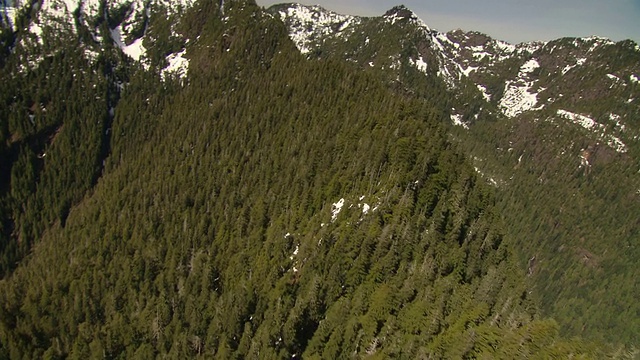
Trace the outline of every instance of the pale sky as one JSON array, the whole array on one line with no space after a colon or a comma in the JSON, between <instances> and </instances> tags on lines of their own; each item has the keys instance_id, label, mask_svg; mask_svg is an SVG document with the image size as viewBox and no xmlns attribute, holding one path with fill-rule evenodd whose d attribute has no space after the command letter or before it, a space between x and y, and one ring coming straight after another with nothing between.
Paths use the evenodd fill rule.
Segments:
<instances>
[{"instance_id":1,"label":"pale sky","mask_svg":"<svg viewBox=\"0 0 640 360\"><path fill-rule=\"evenodd\" d=\"M304 0L297 2L309 5L320 5L325 8L343 14L367 16L380 16L395 5L402 4L412 10L430 27L443 32L459 28L468 31L474 30L485 33L494 38L514 43L537 40L545 41L565 37L583 37L595 35L609 38L616 41L630 39L640 44L640 0L421 0ZM257 4L266 7L283 1L257 0Z\"/></svg>"}]
</instances>

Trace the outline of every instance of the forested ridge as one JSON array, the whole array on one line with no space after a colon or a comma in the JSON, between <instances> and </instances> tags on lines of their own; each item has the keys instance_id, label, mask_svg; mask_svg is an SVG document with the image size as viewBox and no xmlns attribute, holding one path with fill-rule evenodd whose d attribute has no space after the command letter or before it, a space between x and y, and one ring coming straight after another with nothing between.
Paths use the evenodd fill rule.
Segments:
<instances>
[{"instance_id":1,"label":"forested ridge","mask_svg":"<svg viewBox=\"0 0 640 360\"><path fill-rule=\"evenodd\" d=\"M640 256L637 240L640 229L636 214L640 211L640 174L637 167L640 109L639 102L640 84L635 80L640 72L640 47L631 40L615 42L605 38L563 38L551 41L509 44L474 31L457 30L445 33L430 28L406 7L396 6L382 16L368 17L341 15L317 6L283 4L270 7L268 11L283 21L300 51L309 59L338 59L354 64L364 71L380 71L394 90L410 97L431 99L450 116L449 136L485 181L496 189L497 209L505 224L505 235L516 240L515 252L530 284L531 295L541 306L541 313L556 318L564 334L583 337L592 341L639 344L640 304L636 300L640 272L635 264Z\"/></svg>"},{"instance_id":2,"label":"forested ridge","mask_svg":"<svg viewBox=\"0 0 640 360\"><path fill-rule=\"evenodd\" d=\"M540 315L527 274L515 248L521 241L505 221L497 191L475 170L464 148L448 134L449 100L441 83L415 97L384 80L387 75L335 59L306 60L289 40L285 26L251 2L227 1L223 11L217 3L200 1L187 11L175 27L187 45L189 76L161 78L154 64L148 70L112 49L103 50L97 63L88 63L73 46L47 60L25 76L10 79L2 90L2 279L0 283L0 358L293 358L634 358L634 348L566 336L554 319ZM165 38L150 49L162 55L181 41ZM5 67L18 66L8 55ZM152 29L163 21L151 19Z\"/></svg>"}]
</instances>

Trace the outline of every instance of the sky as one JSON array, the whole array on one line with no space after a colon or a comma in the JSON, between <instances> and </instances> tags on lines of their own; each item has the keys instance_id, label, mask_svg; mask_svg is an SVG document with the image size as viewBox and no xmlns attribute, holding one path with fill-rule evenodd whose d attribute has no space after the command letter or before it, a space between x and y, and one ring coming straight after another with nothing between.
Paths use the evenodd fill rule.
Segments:
<instances>
[{"instance_id":1,"label":"sky","mask_svg":"<svg viewBox=\"0 0 640 360\"><path fill-rule=\"evenodd\" d=\"M640 0L421 0L303 0L297 2L309 5L320 5L325 8L343 14L366 16L380 16L395 5L403 4L414 12L431 28L444 32L455 29L480 31L494 38L513 43L539 40L546 41L564 37L583 37L595 35L609 38L615 41L631 39L640 44ZM256 0L259 5L266 7L284 1Z\"/></svg>"}]
</instances>

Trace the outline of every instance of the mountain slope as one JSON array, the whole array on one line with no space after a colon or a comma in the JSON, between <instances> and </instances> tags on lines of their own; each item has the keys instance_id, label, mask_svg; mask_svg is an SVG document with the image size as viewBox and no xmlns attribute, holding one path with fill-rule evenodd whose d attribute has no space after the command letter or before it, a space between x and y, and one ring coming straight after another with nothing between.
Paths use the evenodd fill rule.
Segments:
<instances>
[{"instance_id":1,"label":"mountain slope","mask_svg":"<svg viewBox=\"0 0 640 360\"><path fill-rule=\"evenodd\" d=\"M0 55L2 90L3 108L0 132L0 167L2 171L0 205L0 274L9 273L28 252L33 242L57 219L64 225L69 209L80 201L101 176L105 159L109 155L114 115L121 93L135 68L140 67L162 73L164 78L180 72L186 60L176 55L187 40L175 26L175 21L192 3L145 2L65 1L52 0L33 3L13 2L10 13L14 16L10 27L0 27L3 51ZM8 4L3 4L4 13L8 14Z\"/></svg>"},{"instance_id":2,"label":"mountain slope","mask_svg":"<svg viewBox=\"0 0 640 360\"><path fill-rule=\"evenodd\" d=\"M16 243L31 250L0 282L0 357L5 358L189 358L494 357L602 357L610 348L563 337L555 320L540 317L532 301L496 204L495 191L477 174L460 148L448 138L442 106L449 98L436 93L427 101L394 93L377 73L364 73L341 61L307 61L289 40L284 26L249 1L197 2L174 23L155 28L159 34L174 29L184 48L160 53L162 58L184 71L163 75L164 66L122 55L123 49L104 47L96 64L84 57L82 45L74 53L65 48L24 75L10 53L7 64L17 71L14 89L30 100L30 89L40 81L47 86L38 101L15 101L8 90L1 99L17 109L3 125L4 143L18 157L5 162L15 179L3 184L3 205L16 207L4 214L18 225L30 224L41 229L26 234ZM21 204L36 215L26 221L16 217ZM66 63L58 58L77 60L75 71L63 72ZM63 95L53 89L70 83L72 91ZM28 204L40 198L42 210ZM79 186L68 178L86 181ZM40 134L51 123L54 130ZM63 213L54 211L61 201Z\"/></svg>"},{"instance_id":3,"label":"mountain slope","mask_svg":"<svg viewBox=\"0 0 640 360\"><path fill-rule=\"evenodd\" d=\"M455 126L451 128L452 139L463 149L480 175L497 188L500 210L507 224L506 233L516 242L521 266L532 280L532 294L542 305L546 313L557 317L564 331L597 339L638 345L638 306L634 299L640 274L634 265L640 257L637 241L639 227L634 215L640 211L640 177L637 164L640 111L640 88L637 80L640 73L640 48L631 41L614 42L597 37L560 39L544 43L538 42L512 45L476 32L453 31L445 34L431 29L406 7L398 6L379 17L365 18L339 15L318 7L284 3L267 10L283 21L301 53L310 59L342 59L367 72L381 72L391 88L404 95L431 101L442 97L444 114Z\"/></svg>"}]
</instances>

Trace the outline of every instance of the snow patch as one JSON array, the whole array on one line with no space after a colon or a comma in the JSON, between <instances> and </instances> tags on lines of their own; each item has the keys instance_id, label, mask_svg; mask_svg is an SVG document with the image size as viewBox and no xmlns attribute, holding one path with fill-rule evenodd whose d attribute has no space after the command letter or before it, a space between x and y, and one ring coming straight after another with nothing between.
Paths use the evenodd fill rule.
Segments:
<instances>
[{"instance_id":1,"label":"snow patch","mask_svg":"<svg viewBox=\"0 0 640 360\"><path fill-rule=\"evenodd\" d=\"M536 59L531 59L521 66L520 71L521 74L526 73L530 73L541 66L539 64Z\"/></svg>"},{"instance_id":2,"label":"snow patch","mask_svg":"<svg viewBox=\"0 0 640 360\"><path fill-rule=\"evenodd\" d=\"M466 129L469 129L468 125L462 121L463 117L463 115L457 114L451 114L450 118L451 118L452 123L457 126L461 126Z\"/></svg>"},{"instance_id":3,"label":"snow patch","mask_svg":"<svg viewBox=\"0 0 640 360\"><path fill-rule=\"evenodd\" d=\"M510 80L506 81L504 95L500 101L499 106L503 113L508 117L514 117L526 111L533 109L537 103L537 93L531 93L531 89L535 81L528 81L529 74L540 66L536 59L531 59L522 65L516 80Z\"/></svg>"},{"instance_id":4,"label":"snow patch","mask_svg":"<svg viewBox=\"0 0 640 360\"><path fill-rule=\"evenodd\" d=\"M491 57L491 54L487 52L483 51L481 52L475 52L473 53L473 57L479 59L477 60L481 60L486 57Z\"/></svg>"},{"instance_id":5,"label":"snow patch","mask_svg":"<svg viewBox=\"0 0 640 360\"><path fill-rule=\"evenodd\" d=\"M636 83L636 84L640 83L640 78L634 74L631 74L630 76L630 80L632 83Z\"/></svg>"},{"instance_id":6,"label":"snow patch","mask_svg":"<svg viewBox=\"0 0 640 360\"><path fill-rule=\"evenodd\" d=\"M478 84L476 84L476 85L478 89L482 94L484 98L487 102L490 102L491 100L491 96L492 95L488 94L486 87L482 85Z\"/></svg>"},{"instance_id":7,"label":"snow patch","mask_svg":"<svg viewBox=\"0 0 640 360\"><path fill-rule=\"evenodd\" d=\"M142 43L143 39L141 38L137 39L127 46L123 41L120 27L116 27L115 29L110 29L111 36L114 42L124 53L132 58L136 61L140 61L141 58L146 55L146 50Z\"/></svg>"},{"instance_id":8,"label":"snow patch","mask_svg":"<svg viewBox=\"0 0 640 360\"><path fill-rule=\"evenodd\" d=\"M393 25L397 22L396 21L403 19L395 13L392 13L394 14L384 16L385 21L386 21L392 25Z\"/></svg>"},{"instance_id":9,"label":"snow patch","mask_svg":"<svg viewBox=\"0 0 640 360\"><path fill-rule=\"evenodd\" d=\"M576 66L577 65L568 65L564 67L561 73L563 74L561 75L564 75Z\"/></svg>"},{"instance_id":10,"label":"snow patch","mask_svg":"<svg viewBox=\"0 0 640 360\"><path fill-rule=\"evenodd\" d=\"M616 128L623 132L626 131L626 126L622 123L620 115L612 113L609 114L609 119L614 122L616 123Z\"/></svg>"},{"instance_id":11,"label":"snow patch","mask_svg":"<svg viewBox=\"0 0 640 360\"><path fill-rule=\"evenodd\" d=\"M345 201L344 198L342 198L337 202L332 204L332 220L330 221L334 222L337 218L338 214L340 213Z\"/></svg>"},{"instance_id":12,"label":"snow patch","mask_svg":"<svg viewBox=\"0 0 640 360\"><path fill-rule=\"evenodd\" d=\"M617 82L618 81L620 80L619 77L616 76L612 74L606 74L607 77L612 80Z\"/></svg>"},{"instance_id":13,"label":"snow patch","mask_svg":"<svg viewBox=\"0 0 640 360\"><path fill-rule=\"evenodd\" d=\"M462 73L466 76L468 77L469 76L471 72L477 71L480 68L478 67L469 66L468 68L464 69L461 68Z\"/></svg>"},{"instance_id":14,"label":"snow patch","mask_svg":"<svg viewBox=\"0 0 640 360\"><path fill-rule=\"evenodd\" d=\"M563 110L557 110L557 114L562 117L569 120L574 123L579 125L588 130L592 130L595 126L602 126L596 122L592 119L586 116L578 114Z\"/></svg>"},{"instance_id":15,"label":"snow patch","mask_svg":"<svg viewBox=\"0 0 640 360\"><path fill-rule=\"evenodd\" d=\"M171 54L166 58L169 64L168 66L161 70L161 76L164 81L170 74L174 74L180 79L184 79L187 74L189 66L189 60L183 56L186 54L186 49L176 53Z\"/></svg>"},{"instance_id":16,"label":"snow patch","mask_svg":"<svg viewBox=\"0 0 640 360\"><path fill-rule=\"evenodd\" d=\"M478 167L474 166L475 171L484 178L490 184L495 187L498 187L498 182L494 179L492 177L488 176L481 171Z\"/></svg>"},{"instance_id":17,"label":"snow patch","mask_svg":"<svg viewBox=\"0 0 640 360\"><path fill-rule=\"evenodd\" d=\"M424 61L422 56L421 56L416 60L411 59L413 58L409 58L409 60L410 64L414 66L420 71L426 74L427 70L427 63Z\"/></svg>"}]
</instances>

